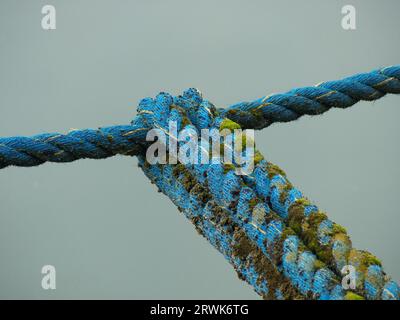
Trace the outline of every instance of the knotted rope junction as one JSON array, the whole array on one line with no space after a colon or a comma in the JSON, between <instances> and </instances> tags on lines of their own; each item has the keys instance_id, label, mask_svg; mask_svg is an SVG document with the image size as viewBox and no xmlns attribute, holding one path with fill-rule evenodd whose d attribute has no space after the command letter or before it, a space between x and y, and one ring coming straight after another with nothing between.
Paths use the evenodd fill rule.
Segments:
<instances>
[{"instance_id":1,"label":"knotted rope junction","mask_svg":"<svg viewBox=\"0 0 400 320\"><path fill-rule=\"evenodd\" d=\"M218 249L233 266L241 279L247 281L264 299L371 299L400 300L400 286L386 275L380 261L371 253L353 248L345 229L332 221L291 184L283 171L277 166L269 162L257 150L254 157L255 169L251 174L244 176L235 175L235 164L160 164L150 165L145 158L147 143L145 139L147 132L152 128L167 129L169 120L178 122L178 130L189 128L198 133L203 129L265 128L273 123L293 121L304 115L319 115L332 108L346 108L361 100L374 101L389 93L400 94L400 65L352 76L341 80L320 83L314 87L297 88L286 93L270 95L254 101L238 103L225 109L216 108L212 103L204 99L196 89L190 89L175 97L163 92L153 98L145 98L139 103L137 115L131 124L95 129L73 130L66 134L46 133L28 137L0 138L0 168L11 166L36 166L46 162L69 162L84 158L102 159L118 154L138 156L139 165L152 182L169 197L195 226L196 230ZM341 269L348 264L356 268L356 288L352 290L343 290Z\"/></svg>"}]
</instances>

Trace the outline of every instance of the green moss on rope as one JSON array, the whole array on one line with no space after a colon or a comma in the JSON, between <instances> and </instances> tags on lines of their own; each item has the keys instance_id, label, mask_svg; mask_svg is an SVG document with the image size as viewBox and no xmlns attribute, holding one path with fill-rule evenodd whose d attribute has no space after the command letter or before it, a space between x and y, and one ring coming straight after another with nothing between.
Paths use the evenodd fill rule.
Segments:
<instances>
[{"instance_id":1,"label":"green moss on rope","mask_svg":"<svg viewBox=\"0 0 400 320\"><path fill-rule=\"evenodd\" d=\"M187 116L186 113L186 109L185 111L182 107L175 105L171 105L169 109L171 110L174 109L178 111L182 118L182 128L188 125L192 124L190 120Z\"/></svg>"},{"instance_id":2,"label":"green moss on rope","mask_svg":"<svg viewBox=\"0 0 400 320\"><path fill-rule=\"evenodd\" d=\"M268 163L267 166L267 172L269 179L272 179L274 176L279 175L283 176L284 177L286 176L285 172L278 166L274 164L270 163Z\"/></svg>"},{"instance_id":3,"label":"green moss on rope","mask_svg":"<svg viewBox=\"0 0 400 320\"><path fill-rule=\"evenodd\" d=\"M264 161L264 158L262 154L257 150L256 149L254 156L254 164L256 165L262 161L263 159Z\"/></svg>"},{"instance_id":4,"label":"green moss on rope","mask_svg":"<svg viewBox=\"0 0 400 320\"><path fill-rule=\"evenodd\" d=\"M254 265L255 272L259 274L257 279L257 283L260 284L265 281L268 283L268 294L262 297L265 299L272 300L276 300L275 293L279 288L283 294L285 299L305 299L290 282L288 279L283 276L271 262L267 259L263 253L247 236L243 230L237 229L234 234L233 255L249 264ZM244 277L240 270L237 270L239 277Z\"/></svg>"},{"instance_id":5,"label":"green moss on rope","mask_svg":"<svg viewBox=\"0 0 400 320\"><path fill-rule=\"evenodd\" d=\"M253 198L251 199L250 199L248 203L249 203L249 209L252 211L257 204L258 203L257 198Z\"/></svg>"},{"instance_id":6,"label":"green moss on rope","mask_svg":"<svg viewBox=\"0 0 400 320\"><path fill-rule=\"evenodd\" d=\"M175 165L173 169L173 176L176 178L178 178L182 172L186 169L184 165L181 163L179 163Z\"/></svg>"},{"instance_id":7,"label":"green moss on rope","mask_svg":"<svg viewBox=\"0 0 400 320\"><path fill-rule=\"evenodd\" d=\"M189 192L196 184L197 183L193 176L190 173L186 167L182 164L177 164L173 169L173 174L175 178L180 178L180 181L183 185L185 189Z\"/></svg>"},{"instance_id":8,"label":"green moss on rope","mask_svg":"<svg viewBox=\"0 0 400 320\"><path fill-rule=\"evenodd\" d=\"M221 123L219 129L220 131L224 129L228 129L232 131L235 129L241 129L241 126L235 122L227 118L225 118Z\"/></svg>"},{"instance_id":9,"label":"green moss on rope","mask_svg":"<svg viewBox=\"0 0 400 320\"><path fill-rule=\"evenodd\" d=\"M191 193L194 195L196 195L201 203L207 203L212 197L212 196L205 187L198 183L197 182L193 188L192 187Z\"/></svg>"},{"instance_id":10,"label":"green moss on rope","mask_svg":"<svg viewBox=\"0 0 400 320\"><path fill-rule=\"evenodd\" d=\"M382 267L382 263L381 262L377 257L372 254L368 252L364 252L365 254L365 260L364 260L367 267L368 267L372 265L377 265Z\"/></svg>"},{"instance_id":11,"label":"green moss on rope","mask_svg":"<svg viewBox=\"0 0 400 320\"><path fill-rule=\"evenodd\" d=\"M315 270L318 270L324 268L326 266L325 263L324 263L318 259L317 258L314 262L314 266Z\"/></svg>"},{"instance_id":12,"label":"green moss on rope","mask_svg":"<svg viewBox=\"0 0 400 320\"><path fill-rule=\"evenodd\" d=\"M192 124L188 117L187 116L183 116L182 119L182 128L183 128L188 125Z\"/></svg>"},{"instance_id":13,"label":"green moss on rope","mask_svg":"<svg viewBox=\"0 0 400 320\"><path fill-rule=\"evenodd\" d=\"M326 214L321 212L312 212L308 218L302 221L302 230L301 237L307 247L315 253L319 259L328 265L334 265L334 259L331 248L327 245L323 245L319 242L318 233L318 227L322 221L326 220L327 218Z\"/></svg>"},{"instance_id":14,"label":"green moss on rope","mask_svg":"<svg viewBox=\"0 0 400 320\"><path fill-rule=\"evenodd\" d=\"M223 167L224 173L225 174L229 172L230 171L235 170L235 166L231 163L224 163Z\"/></svg>"},{"instance_id":15,"label":"green moss on rope","mask_svg":"<svg viewBox=\"0 0 400 320\"><path fill-rule=\"evenodd\" d=\"M363 297L357 294L350 291L348 292L347 292L345 296L345 300L366 300Z\"/></svg>"},{"instance_id":16,"label":"green moss on rope","mask_svg":"<svg viewBox=\"0 0 400 320\"><path fill-rule=\"evenodd\" d=\"M334 223L332 229L333 234L344 233L342 234L347 234L347 233L346 229L342 226L338 224Z\"/></svg>"},{"instance_id":17,"label":"green moss on rope","mask_svg":"<svg viewBox=\"0 0 400 320\"><path fill-rule=\"evenodd\" d=\"M282 204L284 204L288 196L289 191L294 188L293 187L290 183L288 183L284 185L280 190L279 202Z\"/></svg>"},{"instance_id":18,"label":"green moss on rope","mask_svg":"<svg viewBox=\"0 0 400 320\"><path fill-rule=\"evenodd\" d=\"M317 212L312 212L308 218L308 220L307 218L309 224L317 229L320 223L327 219L327 215L324 213L319 211Z\"/></svg>"},{"instance_id":19,"label":"green moss on rope","mask_svg":"<svg viewBox=\"0 0 400 320\"><path fill-rule=\"evenodd\" d=\"M301 234L302 230L302 225L304 217L304 205L297 200L296 202L295 202L289 207L288 212L288 224L297 234Z\"/></svg>"}]
</instances>

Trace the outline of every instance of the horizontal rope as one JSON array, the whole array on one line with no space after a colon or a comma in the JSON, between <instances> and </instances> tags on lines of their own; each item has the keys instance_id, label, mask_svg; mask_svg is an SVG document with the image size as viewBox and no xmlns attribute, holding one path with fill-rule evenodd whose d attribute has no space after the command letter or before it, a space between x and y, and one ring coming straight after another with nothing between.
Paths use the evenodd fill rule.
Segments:
<instances>
[{"instance_id":1,"label":"horizontal rope","mask_svg":"<svg viewBox=\"0 0 400 320\"><path fill-rule=\"evenodd\" d=\"M128 125L124 126L117 126L95 129L73 130L66 134L52 133L46 133L28 137L18 137L0 138L0 169L11 165L28 167L35 166L48 162L71 162L80 159L88 158L95 159L103 159L117 154L130 155L137 155L141 149L140 143L144 138L146 130L137 126Z\"/></svg>"},{"instance_id":2,"label":"horizontal rope","mask_svg":"<svg viewBox=\"0 0 400 320\"><path fill-rule=\"evenodd\" d=\"M324 82L312 87L297 88L281 94L274 94L249 102L242 102L231 106L226 109L220 109L223 115L236 122L244 128L262 129L276 122L289 122L297 119L304 115L318 115L323 113L332 108L346 108L353 105L360 100L371 101L379 99L388 93L396 94L400 94L400 65L383 68L367 73L362 73L340 80Z\"/></svg>"}]
</instances>

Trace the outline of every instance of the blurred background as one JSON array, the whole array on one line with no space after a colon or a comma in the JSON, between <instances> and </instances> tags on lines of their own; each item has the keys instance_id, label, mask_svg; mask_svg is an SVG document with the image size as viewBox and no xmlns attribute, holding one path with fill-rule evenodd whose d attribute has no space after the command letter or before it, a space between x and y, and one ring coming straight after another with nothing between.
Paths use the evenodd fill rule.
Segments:
<instances>
[{"instance_id":1,"label":"blurred background","mask_svg":"<svg viewBox=\"0 0 400 320\"><path fill-rule=\"evenodd\" d=\"M65 132L72 128L83 128L129 123L141 98L166 91L176 95L189 87L198 87L207 99L220 107L301 86L310 85L399 63L400 2L395 0L375 1L350 1L356 9L356 30L343 30L341 9L348 1L307 0L297 1L282 0L122 1L1 0L0 7L0 136L31 135L42 132ZM233 269L215 249L197 233L166 196L159 194L137 167L137 159L118 156L103 161L85 160L67 164L48 164L33 168L8 168L0 171L0 298L45 299L93 298L166 299L259 299L250 286L239 280ZM257 145L266 158L284 169L292 183L333 219L347 228L355 247L369 250L381 259L387 273L400 280L399 220L400 155L399 142L400 96L388 96L374 103L362 102L347 110L332 110L319 117L305 117L290 124L276 124L256 134ZM43 290L41 268L46 264L56 266L57 290ZM56 30L42 30L42 7L49 4L56 8Z\"/></svg>"}]
</instances>

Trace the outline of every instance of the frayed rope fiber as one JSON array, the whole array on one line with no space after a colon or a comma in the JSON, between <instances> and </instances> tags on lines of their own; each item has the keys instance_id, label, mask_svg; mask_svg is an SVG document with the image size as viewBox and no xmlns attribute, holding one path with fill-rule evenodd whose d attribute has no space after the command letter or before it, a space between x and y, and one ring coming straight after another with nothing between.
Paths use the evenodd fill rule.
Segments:
<instances>
[{"instance_id":1,"label":"frayed rope fiber","mask_svg":"<svg viewBox=\"0 0 400 320\"><path fill-rule=\"evenodd\" d=\"M138 157L140 166L146 175L163 193L167 195L194 225L197 231L219 250L234 268L241 279L249 283L259 295L266 299L319 299L323 300L366 299L400 300L400 287L384 272L381 262L369 252L355 249L345 229L332 221L291 184L282 169L266 160L258 150L254 156L255 168L251 174L242 176L236 175L234 164L149 164L145 157L147 144L145 138L148 131L154 128L168 130L168 123L172 120L178 122L178 130L190 128L199 135L201 129L251 128L258 129L266 127L275 122L287 122L295 120L304 115L314 115L321 114L333 107L346 108L361 100L376 100L388 93L400 93L400 66L393 66L335 81L325 82L312 87L295 89L283 94L275 94L254 101L235 104L226 109L217 108L211 103L203 98L198 90L190 89L175 97L163 92L153 98L145 98L139 103L137 115L130 125L117 126L95 129L73 130L66 134L47 133L29 137L0 138L0 168L11 166L36 166L46 162L69 162L84 158L100 159L120 154ZM353 266L356 271L356 289L343 289L341 269L347 265Z\"/></svg>"}]
</instances>

